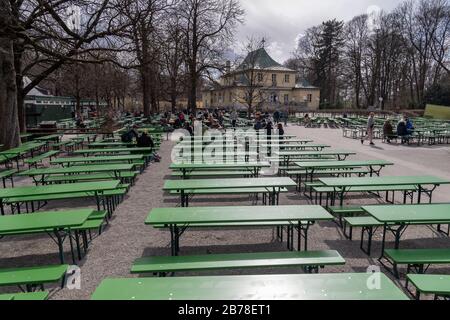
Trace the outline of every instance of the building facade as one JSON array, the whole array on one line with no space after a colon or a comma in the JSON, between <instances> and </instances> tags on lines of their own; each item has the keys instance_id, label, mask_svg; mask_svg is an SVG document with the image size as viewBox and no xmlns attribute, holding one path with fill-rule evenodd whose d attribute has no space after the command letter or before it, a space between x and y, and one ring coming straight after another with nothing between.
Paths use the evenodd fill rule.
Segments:
<instances>
[{"instance_id":1,"label":"building facade","mask_svg":"<svg viewBox=\"0 0 450 320\"><path fill-rule=\"evenodd\" d=\"M271 58L263 47L257 50L249 53L242 63L234 70L229 70L222 76L218 82L214 83L202 92L202 99L204 108L225 108L248 109L250 106L253 110L264 111L272 111L275 109L289 109L291 112L305 110L315 110L319 108L320 98L320 89L310 85L305 81L298 81L296 71L283 66Z\"/></svg>"},{"instance_id":2,"label":"building facade","mask_svg":"<svg viewBox=\"0 0 450 320\"><path fill-rule=\"evenodd\" d=\"M72 118L76 107L76 100L74 97L66 96L55 96L51 94L49 90L36 86L26 95L24 102L26 113L26 119L27 125L31 127L36 126L43 121L55 121L68 118ZM97 105L95 101L91 99L81 99L80 104L86 119L88 115L89 110L96 107ZM99 106L102 107L106 107L107 105L104 101L100 101ZM24 86L30 83L29 79L25 77L24 80Z\"/></svg>"}]
</instances>

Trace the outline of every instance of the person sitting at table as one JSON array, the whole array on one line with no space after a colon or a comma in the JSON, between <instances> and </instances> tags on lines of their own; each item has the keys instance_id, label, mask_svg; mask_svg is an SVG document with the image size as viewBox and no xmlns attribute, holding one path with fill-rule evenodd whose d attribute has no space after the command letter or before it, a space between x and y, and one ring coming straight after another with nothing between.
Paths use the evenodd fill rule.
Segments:
<instances>
[{"instance_id":1,"label":"person sitting at table","mask_svg":"<svg viewBox=\"0 0 450 320\"><path fill-rule=\"evenodd\" d=\"M310 124L311 120L309 116L309 114L305 114L304 119L303 119L305 127L306 127Z\"/></svg>"},{"instance_id":2,"label":"person sitting at table","mask_svg":"<svg viewBox=\"0 0 450 320\"><path fill-rule=\"evenodd\" d=\"M390 144L391 138L394 134L393 132L393 128L390 119L387 119L384 124L383 129L383 134L388 144L389 142Z\"/></svg>"},{"instance_id":3,"label":"person sitting at table","mask_svg":"<svg viewBox=\"0 0 450 320\"><path fill-rule=\"evenodd\" d=\"M410 135L414 132L414 128L415 129L412 121L407 117L405 117L406 124L406 128L408 135Z\"/></svg>"},{"instance_id":4,"label":"person sitting at table","mask_svg":"<svg viewBox=\"0 0 450 320\"><path fill-rule=\"evenodd\" d=\"M408 136L407 128L406 127L406 123L405 119L401 119L397 125L397 134L400 138L401 136L401 143L403 144L405 143L407 139L404 137Z\"/></svg>"},{"instance_id":5,"label":"person sitting at table","mask_svg":"<svg viewBox=\"0 0 450 320\"><path fill-rule=\"evenodd\" d=\"M188 131L191 137L192 136L194 135L194 131L192 126L189 122L185 122L184 127L184 129Z\"/></svg>"},{"instance_id":6,"label":"person sitting at table","mask_svg":"<svg viewBox=\"0 0 450 320\"><path fill-rule=\"evenodd\" d=\"M212 121L211 128L214 129L222 129L221 125L219 124L218 120L214 119Z\"/></svg>"},{"instance_id":7,"label":"person sitting at table","mask_svg":"<svg viewBox=\"0 0 450 320\"><path fill-rule=\"evenodd\" d=\"M154 143L151 137L151 136L148 135L148 130L144 130L144 131L141 135L137 140L137 147L142 148L146 148L151 147L153 151L154 146Z\"/></svg>"}]
</instances>

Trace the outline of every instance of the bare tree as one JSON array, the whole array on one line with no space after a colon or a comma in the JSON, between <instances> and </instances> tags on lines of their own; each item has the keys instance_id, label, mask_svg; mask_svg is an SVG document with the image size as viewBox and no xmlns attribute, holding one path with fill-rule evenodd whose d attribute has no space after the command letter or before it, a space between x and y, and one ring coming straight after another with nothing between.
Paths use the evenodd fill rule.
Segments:
<instances>
[{"instance_id":1,"label":"bare tree","mask_svg":"<svg viewBox=\"0 0 450 320\"><path fill-rule=\"evenodd\" d=\"M17 97L16 76L14 64L13 40L11 36L12 32L11 28L14 28L13 20L9 1L5 0L0 0L0 143L4 144L6 148L14 147L20 144L19 125L17 111Z\"/></svg>"},{"instance_id":2,"label":"bare tree","mask_svg":"<svg viewBox=\"0 0 450 320\"><path fill-rule=\"evenodd\" d=\"M139 71L143 100L143 109L146 116L150 115L151 111L156 112L158 104L158 80L161 67L162 41L162 28L168 11L173 5L175 1L167 0L126 0L120 7L121 14L129 21L129 27L120 35L124 38L128 39L127 46L135 57L128 63L134 66Z\"/></svg>"},{"instance_id":3,"label":"bare tree","mask_svg":"<svg viewBox=\"0 0 450 320\"><path fill-rule=\"evenodd\" d=\"M163 59L163 68L167 76L168 80L166 87L166 91L170 99L172 112L176 112L177 101L178 97L185 91L185 87L184 83L185 77L183 70L185 60L183 47L185 43L184 34L180 22L180 18L175 9L168 18L165 27L162 55Z\"/></svg>"},{"instance_id":4,"label":"bare tree","mask_svg":"<svg viewBox=\"0 0 450 320\"><path fill-rule=\"evenodd\" d=\"M224 50L233 38L233 32L238 23L242 22L243 12L237 0L181 0L177 8L179 13L186 43L184 48L188 73L188 108L193 112L196 108L197 95L200 78L207 70L213 68L219 68L224 65L222 64Z\"/></svg>"},{"instance_id":5,"label":"bare tree","mask_svg":"<svg viewBox=\"0 0 450 320\"><path fill-rule=\"evenodd\" d=\"M361 15L354 18L346 24L345 31L346 38L345 45L345 58L348 62L347 66L348 74L348 80L353 88L353 93L357 109L361 108L361 92L364 85L362 77L362 64L364 51L368 43L369 31L367 21L367 15Z\"/></svg>"},{"instance_id":6,"label":"bare tree","mask_svg":"<svg viewBox=\"0 0 450 320\"><path fill-rule=\"evenodd\" d=\"M260 51L263 47L263 41L252 38L249 38L244 45L244 52L246 56L240 66L231 74L229 76L230 81L233 81L233 74L235 74L239 77L239 81L241 85L233 98L236 103L243 104L247 109L249 119L255 108L263 105L267 100L267 94L265 93L266 83L268 79L267 74L258 63L259 59Z\"/></svg>"}]
</instances>

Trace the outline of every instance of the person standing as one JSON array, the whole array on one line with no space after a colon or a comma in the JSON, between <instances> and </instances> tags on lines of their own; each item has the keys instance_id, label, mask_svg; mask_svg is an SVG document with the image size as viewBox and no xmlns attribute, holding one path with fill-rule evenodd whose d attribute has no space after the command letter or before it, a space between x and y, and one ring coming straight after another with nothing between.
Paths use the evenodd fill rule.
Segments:
<instances>
[{"instance_id":1,"label":"person standing","mask_svg":"<svg viewBox=\"0 0 450 320\"><path fill-rule=\"evenodd\" d=\"M280 118L280 112L277 110L276 110L273 115L274 121L276 124L279 122Z\"/></svg>"},{"instance_id":2,"label":"person standing","mask_svg":"<svg viewBox=\"0 0 450 320\"><path fill-rule=\"evenodd\" d=\"M373 133L375 124L374 119L374 113L372 112L370 112L367 122L367 134L363 137L361 139L361 144L364 144L365 139L369 139L370 143L370 145L374 145L373 140Z\"/></svg>"},{"instance_id":3,"label":"person standing","mask_svg":"<svg viewBox=\"0 0 450 320\"><path fill-rule=\"evenodd\" d=\"M238 115L235 109L234 108L231 114L232 126L234 128L236 128L237 121L238 117Z\"/></svg>"}]
</instances>

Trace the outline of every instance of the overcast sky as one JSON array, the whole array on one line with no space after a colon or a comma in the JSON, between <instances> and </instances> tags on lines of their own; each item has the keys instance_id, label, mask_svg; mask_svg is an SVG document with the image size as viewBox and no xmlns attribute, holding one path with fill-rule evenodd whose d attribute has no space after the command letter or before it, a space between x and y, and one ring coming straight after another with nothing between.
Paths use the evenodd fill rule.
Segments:
<instances>
[{"instance_id":1,"label":"overcast sky","mask_svg":"<svg viewBox=\"0 0 450 320\"><path fill-rule=\"evenodd\" d=\"M256 38L266 37L268 40L266 47L270 55L276 60L281 63L288 59L294 50L296 44L296 40L305 30L326 20L335 18L346 21L357 15L380 9L389 12L402 2L402 0L239 0L246 13L245 21L244 25L240 26L237 32L236 39L239 48L243 44L248 37L253 36Z\"/></svg>"}]
</instances>

